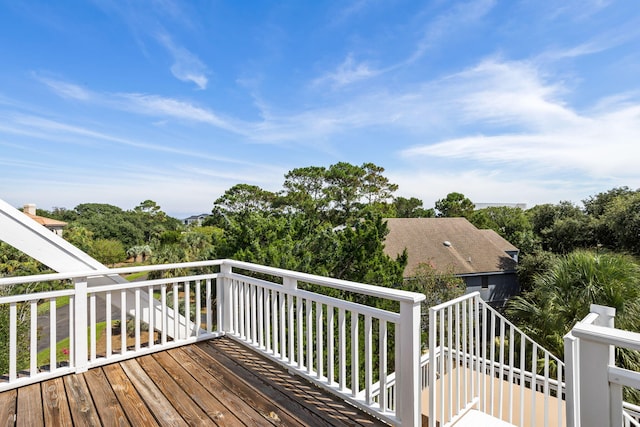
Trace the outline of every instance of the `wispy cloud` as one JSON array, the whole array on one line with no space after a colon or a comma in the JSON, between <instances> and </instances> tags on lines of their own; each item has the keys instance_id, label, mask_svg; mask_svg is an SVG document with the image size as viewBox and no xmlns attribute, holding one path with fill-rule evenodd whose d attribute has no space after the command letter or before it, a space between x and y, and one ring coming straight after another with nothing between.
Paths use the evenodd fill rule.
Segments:
<instances>
[{"instance_id":1,"label":"wispy cloud","mask_svg":"<svg viewBox=\"0 0 640 427\"><path fill-rule=\"evenodd\" d=\"M162 32L157 37L160 44L166 48L172 56L174 62L171 67L171 71L174 76L181 81L194 83L198 88L202 90L206 89L208 83L207 68L198 57L185 48L176 44L167 33Z\"/></svg>"},{"instance_id":2,"label":"wispy cloud","mask_svg":"<svg viewBox=\"0 0 640 427\"><path fill-rule=\"evenodd\" d=\"M165 116L190 121L206 123L222 129L237 132L236 128L227 121L221 118L213 112L205 108L199 107L186 101L154 95L128 93L124 94L113 95L115 100L120 100L119 104L121 108L127 110L153 116Z\"/></svg>"},{"instance_id":3,"label":"wispy cloud","mask_svg":"<svg viewBox=\"0 0 640 427\"><path fill-rule=\"evenodd\" d=\"M312 86L320 86L328 83L330 85L335 88L346 86L378 75L380 71L372 68L365 62L358 62L354 59L354 55L350 53L340 65L336 69L316 79L312 82Z\"/></svg>"},{"instance_id":4,"label":"wispy cloud","mask_svg":"<svg viewBox=\"0 0 640 427\"><path fill-rule=\"evenodd\" d=\"M74 99L83 101L87 101L91 99L93 94L88 90L78 85L71 83L55 79L40 76L34 73L34 77L38 80L43 83L60 96L64 98Z\"/></svg>"},{"instance_id":5,"label":"wispy cloud","mask_svg":"<svg viewBox=\"0 0 640 427\"><path fill-rule=\"evenodd\" d=\"M445 12L428 21L425 25L421 39L419 40L413 53L406 61L407 64L412 63L423 57L428 50L445 38L452 32L457 32L471 24L475 23L491 11L496 4L496 0L469 0L471 1L456 4Z\"/></svg>"},{"instance_id":6,"label":"wispy cloud","mask_svg":"<svg viewBox=\"0 0 640 427\"><path fill-rule=\"evenodd\" d=\"M403 150L402 154L407 158L423 157L472 160L491 168L497 164L528 168L539 173L575 171L595 177L632 176L636 173L635 159L640 158L640 148L636 143L640 138L640 101L636 98L634 103L626 96L620 96L624 103L610 102L600 107L596 113L579 112L564 104L561 97L563 88L555 84L547 84L531 65L503 62L485 62L451 78L457 89L453 91L451 103L460 107L460 119L486 129L482 134L448 139Z\"/></svg>"},{"instance_id":7,"label":"wispy cloud","mask_svg":"<svg viewBox=\"0 0 640 427\"><path fill-rule=\"evenodd\" d=\"M119 110L157 117L165 117L194 122L204 123L236 133L242 133L238 127L209 109L198 106L189 101L149 94L135 93L98 93L69 82L47 78L37 78L60 97L69 98Z\"/></svg>"}]
</instances>

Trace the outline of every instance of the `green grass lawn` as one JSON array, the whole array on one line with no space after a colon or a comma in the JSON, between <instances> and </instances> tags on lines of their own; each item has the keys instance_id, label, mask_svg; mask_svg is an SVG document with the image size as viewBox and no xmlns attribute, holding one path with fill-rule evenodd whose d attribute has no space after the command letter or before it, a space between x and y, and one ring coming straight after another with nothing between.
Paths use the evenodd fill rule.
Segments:
<instances>
[{"instance_id":1,"label":"green grass lawn","mask_svg":"<svg viewBox=\"0 0 640 427\"><path fill-rule=\"evenodd\" d=\"M147 272L137 272L139 273L134 273L130 274L125 277L128 281L132 281L145 276L149 273Z\"/></svg>"},{"instance_id":2,"label":"green grass lawn","mask_svg":"<svg viewBox=\"0 0 640 427\"><path fill-rule=\"evenodd\" d=\"M70 296L61 296L63 297L58 297L56 300L56 308L58 308L63 307L68 305L70 300ZM37 309L37 314L39 315L43 315L49 312L50 305L48 301L39 305Z\"/></svg>"},{"instance_id":3,"label":"green grass lawn","mask_svg":"<svg viewBox=\"0 0 640 427\"><path fill-rule=\"evenodd\" d=\"M69 347L69 338L65 338L57 343L56 348L56 358L57 362L68 361L69 359L69 353L71 349ZM43 366L49 364L50 349L46 348L39 352L37 356L37 366ZM106 328L106 322L101 322L96 324L96 340L100 339L103 333ZM88 341L90 336L90 330L88 329L87 333Z\"/></svg>"}]
</instances>

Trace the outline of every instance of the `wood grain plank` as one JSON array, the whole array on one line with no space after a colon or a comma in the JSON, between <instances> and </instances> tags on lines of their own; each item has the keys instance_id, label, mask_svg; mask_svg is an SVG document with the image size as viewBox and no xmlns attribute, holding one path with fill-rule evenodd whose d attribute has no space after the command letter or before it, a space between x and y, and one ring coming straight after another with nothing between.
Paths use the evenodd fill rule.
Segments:
<instances>
[{"instance_id":1,"label":"wood grain plank","mask_svg":"<svg viewBox=\"0 0 640 427\"><path fill-rule=\"evenodd\" d=\"M0 426L5 427L14 426L16 417L17 393L15 389L0 393Z\"/></svg>"},{"instance_id":2,"label":"wood grain plank","mask_svg":"<svg viewBox=\"0 0 640 427\"><path fill-rule=\"evenodd\" d=\"M167 352L161 352L153 355L154 358L183 390L187 391L192 400L218 425L238 425L242 423L239 418L208 391L191 375L184 365L180 364ZM196 368L196 373L200 376L201 368Z\"/></svg>"},{"instance_id":3,"label":"wood grain plank","mask_svg":"<svg viewBox=\"0 0 640 427\"><path fill-rule=\"evenodd\" d=\"M209 354L196 345L181 348L198 362L207 372L219 381L225 384L235 394L248 403L270 421L274 420L276 425L298 425L303 426L308 425L305 415L306 409L297 406L291 407L289 398L276 393L274 398L274 393L269 384L265 384L255 380L251 375L244 372L238 373L226 367Z\"/></svg>"},{"instance_id":4,"label":"wood grain plank","mask_svg":"<svg viewBox=\"0 0 640 427\"><path fill-rule=\"evenodd\" d=\"M94 368L82 374L91 393L95 405L101 420L103 426L107 426L111 427L122 426L122 427L131 425L128 420L103 371L101 368Z\"/></svg>"},{"instance_id":5,"label":"wood grain plank","mask_svg":"<svg viewBox=\"0 0 640 427\"><path fill-rule=\"evenodd\" d=\"M24 426L29 427L43 426L44 424L42 400L40 384L37 383L19 388L17 392L17 403L16 426L20 427Z\"/></svg>"},{"instance_id":6,"label":"wood grain plank","mask_svg":"<svg viewBox=\"0 0 640 427\"><path fill-rule=\"evenodd\" d=\"M111 386L113 391L132 426L159 426L154 417L134 387L132 383L123 370L120 364L107 365L102 368L105 375Z\"/></svg>"},{"instance_id":7,"label":"wood grain plank","mask_svg":"<svg viewBox=\"0 0 640 427\"><path fill-rule=\"evenodd\" d=\"M151 355L137 358L139 364L171 403L187 423L192 426L199 425L215 425L215 421L208 416L192 399L191 397L163 368Z\"/></svg>"},{"instance_id":8,"label":"wood grain plank","mask_svg":"<svg viewBox=\"0 0 640 427\"><path fill-rule=\"evenodd\" d=\"M46 381L42 383L42 396L44 415L44 419L45 425L56 426L73 426L68 400L66 394L63 378L59 377L54 379Z\"/></svg>"},{"instance_id":9,"label":"wood grain plank","mask_svg":"<svg viewBox=\"0 0 640 427\"><path fill-rule=\"evenodd\" d=\"M217 379L213 376L201 365L192 358L181 348L177 348L167 351L184 369L192 373L193 378L203 386L205 390L208 390L238 418L243 424L249 426L264 427L274 425L283 425L282 421L273 416L267 417L256 410L251 403L234 394L227 385Z\"/></svg>"},{"instance_id":10,"label":"wood grain plank","mask_svg":"<svg viewBox=\"0 0 640 427\"><path fill-rule=\"evenodd\" d=\"M82 375L68 375L63 377L69 404L72 419L75 425L97 426L101 425L100 420L91 396L84 378Z\"/></svg>"},{"instance_id":11,"label":"wood grain plank","mask_svg":"<svg viewBox=\"0 0 640 427\"><path fill-rule=\"evenodd\" d=\"M217 360L227 366L237 364L253 374L258 380L270 385L284 395L314 415L308 422L320 422L314 419L318 416L322 421L332 425L374 426L375 425L382 426L387 424L359 410L335 396L329 394L300 376L288 374L283 368L257 353L230 339L212 340L198 344L198 347L216 356Z\"/></svg>"},{"instance_id":12,"label":"wood grain plank","mask_svg":"<svg viewBox=\"0 0 640 427\"><path fill-rule=\"evenodd\" d=\"M120 365L135 388L149 408L158 423L164 426L186 426L188 425L176 410L171 403L142 368L134 358L120 363Z\"/></svg>"}]
</instances>

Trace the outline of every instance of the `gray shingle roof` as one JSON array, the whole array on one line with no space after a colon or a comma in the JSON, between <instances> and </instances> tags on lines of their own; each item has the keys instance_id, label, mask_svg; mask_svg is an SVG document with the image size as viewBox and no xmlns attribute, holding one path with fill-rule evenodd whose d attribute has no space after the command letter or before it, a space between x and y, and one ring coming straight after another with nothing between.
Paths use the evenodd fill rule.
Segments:
<instances>
[{"instance_id":1,"label":"gray shingle roof","mask_svg":"<svg viewBox=\"0 0 640 427\"><path fill-rule=\"evenodd\" d=\"M408 252L408 263L404 274L406 278L412 276L415 268L419 263L430 263L438 270L444 272L450 270L457 274L497 273L515 271L516 263L505 251L518 251L515 247L492 230L479 230L465 218L391 218L386 220L390 231L385 240L385 253L394 258L406 248Z\"/></svg>"}]
</instances>

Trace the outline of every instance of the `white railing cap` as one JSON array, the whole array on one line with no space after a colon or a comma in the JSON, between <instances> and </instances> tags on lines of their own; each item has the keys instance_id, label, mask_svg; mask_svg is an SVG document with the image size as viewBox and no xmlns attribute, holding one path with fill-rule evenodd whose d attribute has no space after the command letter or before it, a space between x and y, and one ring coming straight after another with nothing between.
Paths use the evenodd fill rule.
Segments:
<instances>
[{"instance_id":1,"label":"white railing cap","mask_svg":"<svg viewBox=\"0 0 640 427\"><path fill-rule=\"evenodd\" d=\"M309 274L251 263L227 259L167 264L150 265L130 267L114 268L99 270L88 270L76 272L55 273L38 275L8 277L0 278L0 287L10 285L38 282L107 276L114 276L139 272L154 271L182 268L193 268L214 266L223 264L280 277L287 277L302 281L342 290L403 302L419 303L426 298L423 294L396 289L354 282L322 276Z\"/></svg>"},{"instance_id":2,"label":"white railing cap","mask_svg":"<svg viewBox=\"0 0 640 427\"><path fill-rule=\"evenodd\" d=\"M328 287L397 301L404 302L418 303L426 299L425 295L418 293L397 289L354 282L323 276L309 274L255 264L239 261L224 259L221 263L230 265L233 267L242 268L279 277L287 277L304 282L316 284Z\"/></svg>"},{"instance_id":3,"label":"white railing cap","mask_svg":"<svg viewBox=\"0 0 640 427\"><path fill-rule=\"evenodd\" d=\"M223 263L223 260L210 260L206 261L200 261L180 263L164 264L150 265L130 267L114 268L99 270L86 270L75 272L54 273L37 275L23 276L17 276L0 278L0 287L9 285L48 281L72 279L77 278L85 278L105 276L111 276L150 271L167 270L179 268L193 268L219 265Z\"/></svg>"},{"instance_id":4,"label":"white railing cap","mask_svg":"<svg viewBox=\"0 0 640 427\"><path fill-rule=\"evenodd\" d=\"M640 350L640 333L632 332L619 329L578 322L571 331L571 334L575 337L604 344L615 345L613 346L636 350Z\"/></svg>"}]
</instances>

